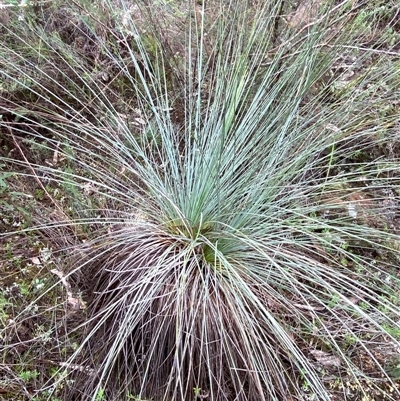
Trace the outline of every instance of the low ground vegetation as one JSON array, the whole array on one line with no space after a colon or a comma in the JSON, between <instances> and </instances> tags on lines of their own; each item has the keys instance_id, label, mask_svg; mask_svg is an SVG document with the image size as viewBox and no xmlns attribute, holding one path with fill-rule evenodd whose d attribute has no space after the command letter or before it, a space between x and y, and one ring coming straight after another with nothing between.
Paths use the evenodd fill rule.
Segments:
<instances>
[{"instance_id":1,"label":"low ground vegetation","mask_svg":"<svg viewBox=\"0 0 400 401\"><path fill-rule=\"evenodd\" d=\"M0 6L0 362L0 400L89 400L145 400L162 401L223 400L398 400L400 396L400 242L399 238L400 64L400 32L398 4L385 1L312 1L296 2L218 1L101 1L93 3L81 0L61 2L3 2Z\"/></svg>"}]
</instances>

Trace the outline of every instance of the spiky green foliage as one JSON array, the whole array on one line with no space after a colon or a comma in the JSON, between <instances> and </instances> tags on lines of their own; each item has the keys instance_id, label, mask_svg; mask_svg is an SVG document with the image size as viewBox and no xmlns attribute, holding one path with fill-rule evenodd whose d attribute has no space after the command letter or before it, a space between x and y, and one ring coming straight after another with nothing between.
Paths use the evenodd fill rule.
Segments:
<instances>
[{"instance_id":1,"label":"spiky green foliage","mask_svg":"<svg viewBox=\"0 0 400 401\"><path fill-rule=\"evenodd\" d=\"M26 136L48 156L47 161L31 160L19 146L19 157L3 156L4 162L13 163L20 173L41 181L43 174L50 184L42 189L55 207L57 217L41 218L39 230L52 234L72 227L78 242L71 252L68 277L82 287L88 315L86 321L59 339L79 338L79 347L67 361L72 382L58 373L48 387L67 398L123 400L128 398L162 400L263 400L306 399L308 393L320 400L331 399L323 377L328 371L348 378L362 389L367 374L352 353L360 352L387 383L395 384L369 344L372 336L381 343L400 345L392 330L399 327L399 282L395 272L400 255L395 226L399 163L394 150L398 145L398 62L390 60L391 48L367 49L353 15L359 10L349 2L306 3L303 11L287 9L283 1L259 3L232 0L197 3L133 4L99 2L100 11L74 2L64 9L76 30L68 36L62 26L52 25L51 8L37 22L27 18L23 31L4 25L0 51L3 73L2 106L8 117L2 121L3 134L14 139ZM50 185L66 192L70 199L58 199ZM393 390L388 399L398 398L399 390Z\"/></svg>"}]
</instances>

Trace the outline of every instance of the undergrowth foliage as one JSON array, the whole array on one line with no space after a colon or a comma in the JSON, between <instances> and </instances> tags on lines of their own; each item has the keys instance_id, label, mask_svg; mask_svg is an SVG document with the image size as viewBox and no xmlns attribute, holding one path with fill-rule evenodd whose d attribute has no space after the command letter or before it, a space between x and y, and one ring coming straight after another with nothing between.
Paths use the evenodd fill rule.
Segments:
<instances>
[{"instance_id":1,"label":"undergrowth foliage","mask_svg":"<svg viewBox=\"0 0 400 401\"><path fill-rule=\"evenodd\" d=\"M394 50L379 42L371 49L358 27L362 2L323 2L296 11L281 2L220 1L200 2L132 2L68 3L58 11L44 7L18 24L22 29L3 23L0 47L2 134L15 149L1 158L21 176L41 182L50 213L36 217L37 226L26 229L43 231L68 259L65 275L82 291L88 317L59 338L60 342L78 338L80 344L42 388L66 399L243 400L331 399L323 378L328 370L363 386L364 379L372 380L354 355L361 352L373 365L377 380L395 385L383 362L375 355L369 341L399 347L399 338L393 334L400 314L398 268L400 246L395 226L399 176L398 61L391 60ZM42 159L33 156L33 146L39 147ZM400 392L394 388L388 399L396 399Z\"/></svg>"}]
</instances>

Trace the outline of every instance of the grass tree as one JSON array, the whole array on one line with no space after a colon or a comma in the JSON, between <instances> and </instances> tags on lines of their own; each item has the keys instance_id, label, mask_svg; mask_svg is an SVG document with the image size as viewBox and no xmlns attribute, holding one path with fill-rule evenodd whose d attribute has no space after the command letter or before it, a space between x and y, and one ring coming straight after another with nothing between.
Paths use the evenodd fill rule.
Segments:
<instances>
[{"instance_id":1,"label":"grass tree","mask_svg":"<svg viewBox=\"0 0 400 401\"><path fill-rule=\"evenodd\" d=\"M345 377L362 393L367 381L373 387L384 381L394 388L388 399L399 397L394 378L372 344L399 346L399 242L396 232L396 208L398 195L399 97L398 60L387 36L374 40L372 47L369 30L383 10L377 6L351 2L306 2L293 9L283 2L217 1L195 2L68 2L59 11L42 5L27 10L17 25L3 23L0 56L3 80L1 95L3 112L2 131L15 151L3 154L2 163L17 172L17 178L30 177L39 183L52 214L33 217L37 225L25 229L43 231L67 260L65 274L84 294L86 320L58 335L61 343L74 338L78 345L44 386L65 399L100 400L150 399L155 400L330 400L333 391L346 392L344 384L330 390L325 376ZM390 6L383 17L390 28ZM74 237L74 244L54 236ZM363 368L365 360L374 368Z\"/></svg>"}]
</instances>

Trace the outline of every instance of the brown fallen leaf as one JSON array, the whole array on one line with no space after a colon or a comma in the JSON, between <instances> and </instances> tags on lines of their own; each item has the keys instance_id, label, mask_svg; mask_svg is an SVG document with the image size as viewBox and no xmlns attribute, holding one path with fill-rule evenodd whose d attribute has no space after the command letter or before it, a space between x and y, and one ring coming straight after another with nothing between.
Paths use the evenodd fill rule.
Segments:
<instances>
[{"instance_id":1,"label":"brown fallen leaf","mask_svg":"<svg viewBox=\"0 0 400 401\"><path fill-rule=\"evenodd\" d=\"M319 8L323 2L318 1L314 1L306 0L301 3L298 7L296 11L289 16L288 21L288 25L294 28L301 27L312 22L315 17L317 16Z\"/></svg>"},{"instance_id":2,"label":"brown fallen leaf","mask_svg":"<svg viewBox=\"0 0 400 401\"><path fill-rule=\"evenodd\" d=\"M333 355L323 351L319 350L313 350L309 352L316 360L319 363L324 366L333 366L337 367L341 366L341 359Z\"/></svg>"},{"instance_id":3,"label":"brown fallen leaf","mask_svg":"<svg viewBox=\"0 0 400 401\"><path fill-rule=\"evenodd\" d=\"M321 306L315 306L303 304L299 304L297 303L293 305L300 309L310 311L321 311L325 310L325 307Z\"/></svg>"},{"instance_id":4,"label":"brown fallen leaf","mask_svg":"<svg viewBox=\"0 0 400 401\"><path fill-rule=\"evenodd\" d=\"M67 303L71 308L73 310L81 310L86 308L85 303L79 298L73 296L72 290L67 278L64 274L64 273L58 270L52 268L51 272L59 277L62 284L65 288L67 293Z\"/></svg>"}]
</instances>

